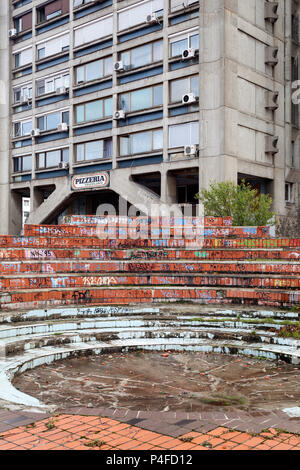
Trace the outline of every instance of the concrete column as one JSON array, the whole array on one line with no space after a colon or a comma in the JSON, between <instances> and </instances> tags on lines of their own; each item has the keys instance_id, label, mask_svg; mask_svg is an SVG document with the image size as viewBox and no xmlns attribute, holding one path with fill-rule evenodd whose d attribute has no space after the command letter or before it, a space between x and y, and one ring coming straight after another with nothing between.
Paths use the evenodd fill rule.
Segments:
<instances>
[{"instance_id":1,"label":"concrete column","mask_svg":"<svg viewBox=\"0 0 300 470\"><path fill-rule=\"evenodd\" d=\"M173 176L165 170L164 169L161 173L161 202L165 203L166 204L173 204L177 202L176 180L176 177Z\"/></svg>"},{"instance_id":2,"label":"concrete column","mask_svg":"<svg viewBox=\"0 0 300 470\"><path fill-rule=\"evenodd\" d=\"M15 191L11 191L10 194L10 209L11 207L10 234L12 235L18 235L21 233L22 227L22 194Z\"/></svg>"},{"instance_id":3,"label":"concrete column","mask_svg":"<svg viewBox=\"0 0 300 470\"><path fill-rule=\"evenodd\" d=\"M0 218L1 222L0 229L0 234L8 234L10 229L9 225L10 215L9 179L10 171L9 164L10 166L9 138L10 136L10 112L9 83L10 59L10 51L8 35L9 15L9 11L10 3L5 0L0 0Z\"/></svg>"}]
</instances>

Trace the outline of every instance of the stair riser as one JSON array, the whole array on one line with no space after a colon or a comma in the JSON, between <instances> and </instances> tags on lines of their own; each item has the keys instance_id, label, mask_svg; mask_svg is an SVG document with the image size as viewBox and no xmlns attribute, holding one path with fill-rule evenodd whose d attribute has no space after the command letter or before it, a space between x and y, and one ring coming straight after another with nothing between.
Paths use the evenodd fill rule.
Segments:
<instances>
[{"instance_id":1,"label":"stair riser","mask_svg":"<svg viewBox=\"0 0 300 470\"><path fill-rule=\"evenodd\" d=\"M119 216L106 216L84 215L73 215L71 216L66 216L62 217L62 224L75 225L94 225L100 223L109 225L116 224L123 226L142 224L152 224L161 226L170 225L180 225L190 223L194 225L203 224L207 226L232 226L232 217L193 217L189 216L183 217L172 217L156 216L152 217L144 216L135 217Z\"/></svg>"},{"instance_id":2,"label":"stair riser","mask_svg":"<svg viewBox=\"0 0 300 470\"><path fill-rule=\"evenodd\" d=\"M300 288L300 278L288 278L278 277L274 278L236 277L219 277L215 275L207 276L199 276L195 275L185 276L120 276L89 276L39 277L31 277L12 278L14 279L4 278L0 279L0 289L3 291L12 291L24 289L43 289L47 288L51 289L62 288L79 288L103 286L119 286L126 285L155 286L169 286L173 285L192 286L231 286L251 288L265 288L296 289Z\"/></svg>"},{"instance_id":3,"label":"stair riser","mask_svg":"<svg viewBox=\"0 0 300 470\"><path fill-rule=\"evenodd\" d=\"M0 260L33 260L70 259L80 259L119 260L134 260L138 259L145 260L197 260L201 259L212 260L254 260L258 259L275 260L300 260L300 250L279 251L253 250L242 251L224 250L204 250L198 251L173 249L175 250L112 250L83 250L79 249L67 250L62 249L58 250L54 249L25 249L8 248L4 249L0 249Z\"/></svg>"},{"instance_id":4,"label":"stair riser","mask_svg":"<svg viewBox=\"0 0 300 470\"><path fill-rule=\"evenodd\" d=\"M24 231L24 236L69 236L111 238L131 238L133 237L148 238L168 236L176 236L181 238L198 237L227 237L250 238L260 237L267 238L271 236L271 232L270 227L209 227L190 229L178 227L175 229L157 229L153 228L150 232L148 229L139 231L135 229L117 229L113 227L105 229L102 225L96 226L71 226L67 225L53 226L45 226L41 225L35 226L25 224Z\"/></svg>"},{"instance_id":5,"label":"stair riser","mask_svg":"<svg viewBox=\"0 0 300 470\"><path fill-rule=\"evenodd\" d=\"M224 248L229 249L253 249L257 248L276 249L285 248L287 249L300 248L300 238L294 239L271 239L265 238L261 239L253 238L248 239L246 238L227 239L221 238L206 238L202 240L174 239L107 239L103 240L98 238L86 238L67 236L59 237L51 236L47 237L39 236L24 237L12 236L0 236L0 247L5 248L20 248L25 247L29 249L33 248L48 249L60 248L71 249L79 249L91 247L96 249L147 248L179 248L220 249Z\"/></svg>"},{"instance_id":6,"label":"stair riser","mask_svg":"<svg viewBox=\"0 0 300 470\"><path fill-rule=\"evenodd\" d=\"M136 260L132 262L126 261L107 262L103 261L85 262L77 261L55 262L51 261L29 262L13 262L9 263L3 262L0 265L0 274L5 275L11 275L21 273L68 273L116 273L120 272L129 273L175 273L237 273L280 274L291 274L295 275L300 273L300 263L270 263L248 262L244 263L201 262L196 263L190 262L147 262Z\"/></svg>"},{"instance_id":7,"label":"stair riser","mask_svg":"<svg viewBox=\"0 0 300 470\"><path fill-rule=\"evenodd\" d=\"M223 288L218 289L184 288L186 289L174 288L157 289L151 288L124 288L122 289L110 287L111 288L99 288L96 290L92 288L79 290L65 290L45 291L11 294L3 294L0 296L1 302L1 308L13 309L30 308L46 305L91 304L108 304L120 305L136 303L155 302L163 301L165 302L180 301L221 304L230 302L241 303L253 303L261 305L280 306L292 306L300 303L300 293L271 291L247 290L236 290Z\"/></svg>"},{"instance_id":8,"label":"stair riser","mask_svg":"<svg viewBox=\"0 0 300 470\"><path fill-rule=\"evenodd\" d=\"M133 339L140 339L144 338L153 339L177 339L175 338L221 340L232 341L241 340L249 344L256 343L280 345L284 345L292 348L296 348L295 340L285 340L281 338L265 336L262 332L255 335L230 331L226 332L192 331L172 331L168 329L165 331L145 331L141 330L135 331L116 331L96 331L89 333L80 332L72 335L63 333L59 336L51 335L38 338L28 338L28 340L22 340L8 343L4 346L6 356L11 356L22 353L26 351L51 346L58 346L70 344L75 344L79 342L87 343L97 341L105 341Z\"/></svg>"}]
</instances>

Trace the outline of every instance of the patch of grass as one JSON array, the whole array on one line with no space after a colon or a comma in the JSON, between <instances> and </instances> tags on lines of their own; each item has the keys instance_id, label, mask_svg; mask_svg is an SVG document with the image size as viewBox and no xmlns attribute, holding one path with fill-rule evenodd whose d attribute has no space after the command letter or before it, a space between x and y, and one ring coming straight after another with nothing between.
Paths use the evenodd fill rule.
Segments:
<instances>
[{"instance_id":1,"label":"patch of grass","mask_svg":"<svg viewBox=\"0 0 300 470\"><path fill-rule=\"evenodd\" d=\"M208 448L212 448L213 447L211 443L207 441L203 441L205 442L201 443L201 445Z\"/></svg>"},{"instance_id":2,"label":"patch of grass","mask_svg":"<svg viewBox=\"0 0 300 470\"><path fill-rule=\"evenodd\" d=\"M84 443L85 446L90 447L99 447L99 448L106 444L106 442L105 441L101 441L97 439L90 441L86 443Z\"/></svg>"},{"instance_id":3,"label":"patch of grass","mask_svg":"<svg viewBox=\"0 0 300 470\"><path fill-rule=\"evenodd\" d=\"M183 442L190 442L194 439L193 438L192 436L189 436L185 437L179 439Z\"/></svg>"},{"instance_id":4,"label":"patch of grass","mask_svg":"<svg viewBox=\"0 0 300 470\"><path fill-rule=\"evenodd\" d=\"M47 429L50 430L56 427L54 423L54 420L52 419L50 419L46 424Z\"/></svg>"}]
</instances>

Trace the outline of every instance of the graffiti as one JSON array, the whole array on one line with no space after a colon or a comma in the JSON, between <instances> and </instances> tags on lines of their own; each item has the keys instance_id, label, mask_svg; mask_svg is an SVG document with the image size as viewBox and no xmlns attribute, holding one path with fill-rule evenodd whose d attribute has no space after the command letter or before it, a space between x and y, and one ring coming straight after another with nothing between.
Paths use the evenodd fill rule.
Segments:
<instances>
[{"instance_id":1,"label":"graffiti","mask_svg":"<svg viewBox=\"0 0 300 470\"><path fill-rule=\"evenodd\" d=\"M85 285L92 286L92 285L96 286L109 285L113 284L117 284L117 279L113 277L87 277L83 278L83 284Z\"/></svg>"},{"instance_id":2,"label":"graffiti","mask_svg":"<svg viewBox=\"0 0 300 470\"><path fill-rule=\"evenodd\" d=\"M74 303L87 303L91 301L90 292L91 291L88 290L84 291L74 291L72 295L73 300L74 298Z\"/></svg>"},{"instance_id":3,"label":"graffiti","mask_svg":"<svg viewBox=\"0 0 300 470\"><path fill-rule=\"evenodd\" d=\"M32 249L30 250L25 250L25 258L27 259L31 259L50 258L55 259L56 257L53 251L49 250L37 249Z\"/></svg>"}]
</instances>

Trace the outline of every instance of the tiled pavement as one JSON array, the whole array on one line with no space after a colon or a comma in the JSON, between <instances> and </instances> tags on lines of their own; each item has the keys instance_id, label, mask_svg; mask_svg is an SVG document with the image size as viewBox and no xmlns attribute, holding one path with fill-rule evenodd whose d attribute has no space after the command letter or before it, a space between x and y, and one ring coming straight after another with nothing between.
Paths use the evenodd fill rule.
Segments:
<instances>
[{"instance_id":1,"label":"tiled pavement","mask_svg":"<svg viewBox=\"0 0 300 470\"><path fill-rule=\"evenodd\" d=\"M78 408L51 415L25 412L0 410L0 450L155 450L300 450L300 420L288 418L282 412L272 413L259 413L248 415L244 412L229 413L225 414L221 412L196 414L178 413L158 413L125 411L102 409ZM225 426L224 416L227 420Z\"/></svg>"}]
</instances>

